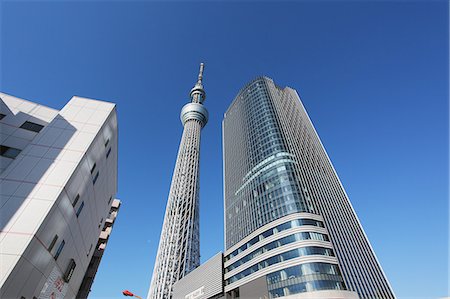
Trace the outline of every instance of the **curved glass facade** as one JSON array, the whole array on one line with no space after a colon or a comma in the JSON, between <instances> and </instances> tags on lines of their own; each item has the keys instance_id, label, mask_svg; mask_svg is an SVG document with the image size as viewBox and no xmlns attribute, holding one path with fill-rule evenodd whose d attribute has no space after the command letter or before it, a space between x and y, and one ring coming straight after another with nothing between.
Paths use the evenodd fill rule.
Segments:
<instances>
[{"instance_id":1,"label":"curved glass facade","mask_svg":"<svg viewBox=\"0 0 450 299\"><path fill-rule=\"evenodd\" d=\"M267 280L270 298L274 298L286 296L304 292L322 290L345 290L345 286L337 265L326 263L308 263L291 267L271 273L267 275Z\"/></svg>"},{"instance_id":2,"label":"curved glass facade","mask_svg":"<svg viewBox=\"0 0 450 299\"><path fill-rule=\"evenodd\" d=\"M255 237L251 239L251 240L229 254L225 257L225 261L227 261L250 247L260 241L268 237L286 230L292 228L298 227L306 225L321 227L323 228L324 226L323 222L321 221L310 219L293 219L295 220L288 221L277 226L273 228L267 230Z\"/></svg>"},{"instance_id":3,"label":"curved glass facade","mask_svg":"<svg viewBox=\"0 0 450 299\"><path fill-rule=\"evenodd\" d=\"M308 280L300 281L275 289L271 289L271 297L322 289L346 289L355 292L363 299L387 298L391 299L395 297L358 220L349 200L306 111L296 91L288 87L280 88L268 77L260 77L247 84L238 94L225 114L223 122L225 234L226 261L234 257L238 259L228 266L230 270L238 266L243 268L255 258L264 259L264 255L271 256L270 250L257 244L266 238L263 232L244 244L243 240L258 229L286 216L289 220L296 216L290 214L305 212L319 215L317 218L322 220L336 255L326 259L339 265L340 272L333 277L309 276ZM224 276L234 283L225 290L230 291L242 285L237 280L266 266L259 263L231 277L232 272L227 272ZM298 249L305 245L299 240ZM276 231L270 232L276 240ZM254 275L256 280L262 276Z\"/></svg>"},{"instance_id":4,"label":"curved glass facade","mask_svg":"<svg viewBox=\"0 0 450 299\"><path fill-rule=\"evenodd\" d=\"M226 114L224 122L224 137L225 173L225 205L226 247L229 248L260 227L286 215L298 212L315 212L310 199L304 195L299 185L294 169L295 159L294 155L288 152L281 133L280 126L275 114L268 87L263 77L254 81L242 89Z\"/></svg>"},{"instance_id":5,"label":"curved glass facade","mask_svg":"<svg viewBox=\"0 0 450 299\"><path fill-rule=\"evenodd\" d=\"M225 268L225 273L226 273L240 266L254 258L264 253L287 244L299 241L305 240L309 240L330 241L327 235L315 232L301 232L299 233L293 234L274 241L267 244L253 251L247 255Z\"/></svg>"},{"instance_id":6,"label":"curved glass facade","mask_svg":"<svg viewBox=\"0 0 450 299\"><path fill-rule=\"evenodd\" d=\"M226 285L234 282L269 266L285 261L295 258L311 255L334 256L333 250L329 248L320 247L316 246L311 246L307 247L303 247L294 249L271 257L260 262L232 276L226 280Z\"/></svg>"}]
</instances>

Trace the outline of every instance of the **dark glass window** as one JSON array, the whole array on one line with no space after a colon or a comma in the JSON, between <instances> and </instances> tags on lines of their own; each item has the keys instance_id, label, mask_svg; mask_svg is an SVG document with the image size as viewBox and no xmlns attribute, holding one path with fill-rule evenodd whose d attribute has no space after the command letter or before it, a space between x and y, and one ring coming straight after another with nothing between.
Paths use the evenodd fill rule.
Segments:
<instances>
[{"instance_id":1,"label":"dark glass window","mask_svg":"<svg viewBox=\"0 0 450 299\"><path fill-rule=\"evenodd\" d=\"M65 273L63 277L65 282L69 282L73 274L74 270L76 266L74 259L71 259Z\"/></svg>"},{"instance_id":2,"label":"dark glass window","mask_svg":"<svg viewBox=\"0 0 450 299\"><path fill-rule=\"evenodd\" d=\"M83 201L77 211L76 214L77 218L79 216L84 206L84 201Z\"/></svg>"},{"instance_id":3,"label":"dark glass window","mask_svg":"<svg viewBox=\"0 0 450 299\"><path fill-rule=\"evenodd\" d=\"M20 128L32 131L37 133L41 131L44 126L31 122L27 121L21 125Z\"/></svg>"},{"instance_id":4,"label":"dark glass window","mask_svg":"<svg viewBox=\"0 0 450 299\"><path fill-rule=\"evenodd\" d=\"M0 120L4 118L6 115L1 113L0 114Z\"/></svg>"},{"instance_id":5,"label":"dark glass window","mask_svg":"<svg viewBox=\"0 0 450 299\"><path fill-rule=\"evenodd\" d=\"M0 155L8 158L12 158L12 159L16 158L21 151L21 150L14 148L2 145L0 145Z\"/></svg>"},{"instance_id":6,"label":"dark glass window","mask_svg":"<svg viewBox=\"0 0 450 299\"><path fill-rule=\"evenodd\" d=\"M108 145L110 140L108 139L107 139L104 145L105 145L106 148L107 146Z\"/></svg>"},{"instance_id":7,"label":"dark glass window","mask_svg":"<svg viewBox=\"0 0 450 299\"><path fill-rule=\"evenodd\" d=\"M108 158L111 152L111 148L109 148L106 154L106 158Z\"/></svg>"},{"instance_id":8,"label":"dark glass window","mask_svg":"<svg viewBox=\"0 0 450 299\"><path fill-rule=\"evenodd\" d=\"M56 243L58 238L58 235L55 235L48 248L48 250L50 253Z\"/></svg>"},{"instance_id":9,"label":"dark glass window","mask_svg":"<svg viewBox=\"0 0 450 299\"><path fill-rule=\"evenodd\" d=\"M95 184L99 176L99 171L97 171L97 172L93 179L93 184Z\"/></svg>"},{"instance_id":10,"label":"dark glass window","mask_svg":"<svg viewBox=\"0 0 450 299\"><path fill-rule=\"evenodd\" d=\"M57 260L65 245L65 241L63 240L60 244L55 254L54 259Z\"/></svg>"},{"instance_id":11,"label":"dark glass window","mask_svg":"<svg viewBox=\"0 0 450 299\"><path fill-rule=\"evenodd\" d=\"M79 200L80 196L78 193L74 200L72 204L72 205L74 208Z\"/></svg>"},{"instance_id":12,"label":"dark glass window","mask_svg":"<svg viewBox=\"0 0 450 299\"><path fill-rule=\"evenodd\" d=\"M96 163L94 163L94 164L91 169L90 171L92 175L96 167Z\"/></svg>"}]
</instances>

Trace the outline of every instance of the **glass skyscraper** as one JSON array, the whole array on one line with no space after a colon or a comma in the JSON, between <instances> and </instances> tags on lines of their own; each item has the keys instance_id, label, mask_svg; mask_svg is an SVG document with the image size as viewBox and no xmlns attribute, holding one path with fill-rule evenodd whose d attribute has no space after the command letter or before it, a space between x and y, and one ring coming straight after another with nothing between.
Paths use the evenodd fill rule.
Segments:
<instances>
[{"instance_id":1,"label":"glass skyscraper","mask_svg":"<svg viewBox=\"0 0 450 299\"><path fill-rule=\"evenodd\" d=\"M296 91L288 87L280 88L268 77L260 77L247 84L238 94L225 114L223 122L225 250L224 257L224 293L230 298L244 298L250 296L284 297L293 295L297 298L396 298L381 268L341 183Z\"/></svg>"}]
</instances>

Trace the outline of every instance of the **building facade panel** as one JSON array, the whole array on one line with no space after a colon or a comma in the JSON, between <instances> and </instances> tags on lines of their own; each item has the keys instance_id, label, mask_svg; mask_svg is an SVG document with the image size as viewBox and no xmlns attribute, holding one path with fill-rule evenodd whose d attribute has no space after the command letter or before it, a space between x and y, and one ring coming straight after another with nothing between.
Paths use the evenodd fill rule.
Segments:
<instances>
[{"instance_id":1,"label":"building facade panel","mask_svg":"<svg viewBox=\"0 0 450 299\"><path fill-rule=\"evenodd\" d=\"M77 293L93 252L91 244L96 244L101 229L99 225L108 214L110 205L109 198L117 193L117 118L114 104L77 97L73 97L61 111L56 110L0 93L3 118L0 120L1 132L6 131L11 136L29 141L3 170L0 175L0 188L2 192L2 205L0 209L2 216L2 231L0 235L0 258L7 261L6 267L1 266L0 294L1 298L36 298L53 296L57 298L74 298ZM1 147L8 147L12 143L1 143Z\"/></svg>"},{"instance_id":2,"label":"building facade panel","mask_svg":"<svg viewBox=\"0 0 450 299\"><path fill-rule=\"evenodd\" d=\"M251 250L257 252L243 259L238 268L244 275L225 275L227 292L263 275L268 279L270 297L290 296L294 293L307 293L335 289L343 292L347 290L357 292L361 298L395 298L335 171L295 90L276 86L270 78L260 77L247 84L239 93L225 114L223 124L224 170L225 241L226 245L225 258L226 272L229 259L236 261L232 253L244 243L243 252ZM261 235L252 243L245 245L255 232L281 219L300 213L307 213L319 216L325 233L322 241L331 245L307 249L303 238L314 236L313 232L286 236L274 231L271 238L276 239L279 246L267 245L261 246L267 236ZM290 271L297 274L297 281L276 289L270 286L269 276L284 275ZM309 261L316 258L323 259L320 264ZM317 275L308 274L312 269L319 271ZM294 221L306 221L300 216ZM269 273L273 267L277 267L276 271ZM289 248L284 254L282 248ZM291 264L295 259L296 265Z\"/></svg>"},{"instance_id":3,"label":"building facade panel","mask_svg":"<svg viewBox=\"0 0 450 299\"><path fill-rule=\"evenodd\" d=\"M218 253L213 257L187 275L182 279L175 283L174 288L173 298L186 299L206 299L215 297L223 293L223 253Z\"/></svg>"}]
</instances>

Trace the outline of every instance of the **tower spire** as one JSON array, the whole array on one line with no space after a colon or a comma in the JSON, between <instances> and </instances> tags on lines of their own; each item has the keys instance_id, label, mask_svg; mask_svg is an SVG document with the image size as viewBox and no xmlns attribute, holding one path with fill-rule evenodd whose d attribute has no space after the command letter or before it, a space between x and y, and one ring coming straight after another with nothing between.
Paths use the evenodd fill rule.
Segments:
<instances>
[{"instance_id":1,"label":"tower spire","mask_svg":"<svg viewBox=\"0 0 450 299\"><path fill-rule=\"evenodd\" d=\"M200 63L200 68L198 78L198 80L194 87L191 89L190 94L191 102L194 103L198 103L202 104L206 97L206 94L203 88L202 82L203 76L204 67L204 63Z\"/></svg>"},{"instance_id":2,"label":"tower spire","mask_svg":"<svg viewBox=\"0 0 450 299\"><path fill-rule=\"evenodd\" d=\"M200 63L200 68L198 78L197 85L202 85L203 72L204 68L204 63Z\"/></svg>"}]
</instances>

